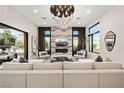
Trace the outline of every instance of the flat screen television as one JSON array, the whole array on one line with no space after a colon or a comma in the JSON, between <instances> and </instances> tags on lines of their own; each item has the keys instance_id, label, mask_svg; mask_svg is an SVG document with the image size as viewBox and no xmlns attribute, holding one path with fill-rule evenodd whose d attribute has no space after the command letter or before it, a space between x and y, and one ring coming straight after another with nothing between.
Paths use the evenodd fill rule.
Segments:
<instances>
[{"instance_id":1,"label":"flat screen television","mask_svg":"<svg viewBox=\"0 0 124 93\"><path fill-rule=\"evenodd\" d=\"M60 36L56 38L55 41L56 46L67 46L68 44L68 38L66 37Z\"/></svg>"}]
</instances>

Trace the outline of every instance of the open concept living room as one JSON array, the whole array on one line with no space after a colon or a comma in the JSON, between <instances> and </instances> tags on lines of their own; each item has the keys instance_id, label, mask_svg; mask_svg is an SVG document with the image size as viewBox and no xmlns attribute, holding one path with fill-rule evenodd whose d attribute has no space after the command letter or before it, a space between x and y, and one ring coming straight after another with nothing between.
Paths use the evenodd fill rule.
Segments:
<instances>
[{"instance_id":1,"label":"open concept living room","mask_svg":"<svg viewBox=\"0 0 124 93\"><path fill-rule=\"evenodd\" d=\"M124 36L124 5L76 5L70 4L66 5L60 4L56 5L0 5L0 88L124 88L124 42L123 44Z\"/></svg>"}]
</instances>

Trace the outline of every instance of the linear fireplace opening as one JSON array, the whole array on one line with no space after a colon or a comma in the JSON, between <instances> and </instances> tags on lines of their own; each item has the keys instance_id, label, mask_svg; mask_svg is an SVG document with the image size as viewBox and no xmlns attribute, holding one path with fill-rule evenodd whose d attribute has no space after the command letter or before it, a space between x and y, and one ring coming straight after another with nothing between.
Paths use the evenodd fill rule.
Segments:
<instances>
[{"instance_id":1,"label":"linear fireplace opening","mask_svg":"<svg viewBox=\"0 0 124 93\"><path fill-rule=\"evenodd\" d=\"M56 49L56 53L67 53L68 51L68 49Z\"/></svg>"}]
</instances>

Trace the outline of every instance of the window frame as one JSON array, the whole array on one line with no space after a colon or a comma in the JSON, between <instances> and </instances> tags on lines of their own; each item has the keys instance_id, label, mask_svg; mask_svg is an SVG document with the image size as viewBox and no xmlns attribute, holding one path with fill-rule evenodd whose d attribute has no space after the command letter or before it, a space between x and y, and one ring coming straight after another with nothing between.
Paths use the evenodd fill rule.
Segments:
<instances>
[{"instance_id":1,"label":"window frame","mask_svg":"<svg viewBox=\"0 0 124 93\"><path fill-rule=\"evenodd\" d=\"M74 37L77 37L78 39L78 48L79 46L79 29L78 28L74 28L76 29L72 30L72 49L73 51L77 51L79 50L74 50L74 46L73 48L74 42ZM78 35L74 35L73 33L74 31L78 31Z\"/></svg>"},{"instance_id":2,"label":"window frame","mask_svg":"<svg viewBox=\"0 0 124 93\"><path fill-rule=\"evenodd\" d=\"M44 32L44 45L45 43L45 37L49 37L50 39L50 49L49 49L51 52L51 30L49 29L45 29ZM50 34L49 35L45 35L45 31L50 31ZM46 52L46 49L44 49L45 50ZM44 47L45 48L45 44Z\"/></svg>"},{"instance_id":3,"label":"window frame","mask_svg":"<svg viewBox=\"0 0 124 93\"><path fill-rule=\"evenodd\" d=\"M93 42L94 36L93 38L94 35L99 33L100 35L100 31L99 30L95 32L91 33L90 34L90 29L94 27L99 24L101 23L99 22L97 22L97 23L90 27L89 28L89 36L88 34L89 42L89 52L96 53L96 54L100 54L100 52L97 52L93 51L93 43L94 41ZM91 41L90 39L91 36ZM90 49L91 49L91 50L90 51Z\"/></svg>"}]
</instances>

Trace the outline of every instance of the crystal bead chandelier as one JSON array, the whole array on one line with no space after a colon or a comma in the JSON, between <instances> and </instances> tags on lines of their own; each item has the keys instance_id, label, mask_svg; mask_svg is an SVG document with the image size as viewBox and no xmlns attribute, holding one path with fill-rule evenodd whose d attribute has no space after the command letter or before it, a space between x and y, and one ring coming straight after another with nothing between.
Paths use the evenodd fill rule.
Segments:
<instances>
[{"instance_id":1,"label":"crystal bead chandelier","mask_svg":"<svg viewBox=\"0 0 124 93\"><path fill-rule=\"evenodd\" d=\"M73 17L74 11L74 6L72 5L51 5L50 10L51 14L53 15L53 19L56 23L56 24L61 30L65 31L68 27L68 26L71 21Z\"/></svg>"},{"instance_id":2,"label":"crystal bead chandelier","mask_svg":"<svg viewBox=\"0 0 124 93\"><path fill-rule=\"evenodd\" d=\"M64 18L71 16L74 12L74 6L72 5L51 5L50 10L50 11L53 15L57 17Z\"/></svg>"}]
</instances>

